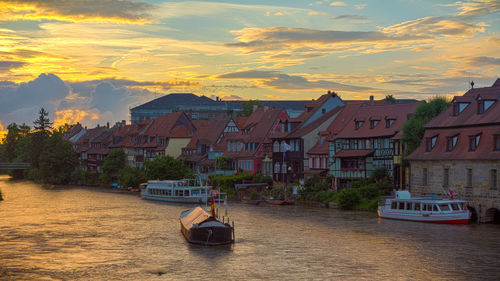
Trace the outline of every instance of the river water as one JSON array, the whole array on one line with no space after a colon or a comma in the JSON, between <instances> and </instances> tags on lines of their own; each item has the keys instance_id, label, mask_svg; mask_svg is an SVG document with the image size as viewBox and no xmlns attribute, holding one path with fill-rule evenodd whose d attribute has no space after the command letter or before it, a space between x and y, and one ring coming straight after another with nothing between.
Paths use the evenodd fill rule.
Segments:
<instances>
[{"instance_id":1,"label":"river water","mask_svg":"<svg viewBox=\"0 0 500 281\"><path fill-rule=\"evenodd\" d=\"M235 223L236 244L224 247L208 247L192 245L186 242L180 231L178 216L180 212L192 206L148 201L133 195L86 188L69 188L48 190L29 182L10 182L6 176L0 179L4 201L0 201L0 280L264 280L500 280L500 225L440 225L378 219L376 213L362 212L345 212L328 209L297 206L258 206L230 203L229 215Z\"/></svg>"}]
</instances>

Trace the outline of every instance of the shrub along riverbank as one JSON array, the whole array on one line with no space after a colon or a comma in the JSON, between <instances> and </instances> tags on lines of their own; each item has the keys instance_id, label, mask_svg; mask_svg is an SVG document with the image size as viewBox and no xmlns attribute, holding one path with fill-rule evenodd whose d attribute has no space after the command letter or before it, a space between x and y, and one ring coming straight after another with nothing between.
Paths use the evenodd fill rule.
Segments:
<instances>
[{"instance_id":1,"label":"shrub along riverbank","mask_svg":"<svg viewBox=\"0 0 500 281\"><path fill-rule=\"evenodd\" d=\"M341 210L351 210L355 209L362 210L377 210L381 196L388 195L392 189L392 185L386 170L382 168L375 171L373 176L369 180L351 182L349 188L341 188L337 191L331 189L332 178L330 176L325 180L320 179L317 175L305 181L304 186L299 192L297 199L300 202L319 202L327 208L331 203L335 203Z\"/></svg>"}]
</instances>

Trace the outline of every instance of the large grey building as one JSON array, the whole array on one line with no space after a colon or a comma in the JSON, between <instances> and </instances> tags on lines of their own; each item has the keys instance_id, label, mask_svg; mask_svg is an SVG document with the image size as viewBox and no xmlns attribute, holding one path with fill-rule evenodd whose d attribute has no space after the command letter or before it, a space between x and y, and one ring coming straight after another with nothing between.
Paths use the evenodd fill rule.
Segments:
<instances>
[{"instance_id":1,"label":"large grey building","mask_svg":"<svg viewBox=\"0 0 500 281\"><path fill-rule=\"evenodd\" d=\"M243 101L223 101L218 99L214 100L204 96L198 96L191 93L172 93L135 107L130 109L131 119L132 124L145 120L150 120L154 119L159 115L166 114L177 111L183 111L193 119L199 119L206 120L215 117L226 117L235 116L242 108ZM268 106L276 108L283 108L291 118L296 117L305 110L305 105L312 102L311 100L298 100L294 101L259 101L264 106Z\"/></svg>"}]
</instances>

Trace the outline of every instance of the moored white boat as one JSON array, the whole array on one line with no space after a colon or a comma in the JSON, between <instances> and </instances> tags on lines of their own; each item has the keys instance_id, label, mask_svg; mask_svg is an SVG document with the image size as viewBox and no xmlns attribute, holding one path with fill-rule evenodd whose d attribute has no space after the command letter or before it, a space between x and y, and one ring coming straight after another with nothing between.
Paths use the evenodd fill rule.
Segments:
<instances>
[{"instance_id":1,"label":"moored white boat","mask_svg":"<svg viewBox=\"0 0 500 281\"><path fill-rule=\"evenodd\" d=\"M196 179L183 179L181 180L151 180L144 184L141 184L141 197L145 199L173 202L184 203L205 203L210 196L208 192L209 188L210 187L201 185Z\"/></svg>"},{"instance_id":2,"label":"moored white boat","mask_svg":"<svg viewBox=\"0 0 500 281\"><path fill-rule=\"evenodd\" d=\"M432 196L430 197L418 197L412 198L408 191L402 190L404 191L396 191L394 198L389 198L385 200L384 205L379 206L378 211L379 216L383 218L403 220L424 222L443 223L461 223L465 224L469 222L471 214L467 208L465 200L457 200L452 198L446 199Z\"/></svg>"}]
</instances>

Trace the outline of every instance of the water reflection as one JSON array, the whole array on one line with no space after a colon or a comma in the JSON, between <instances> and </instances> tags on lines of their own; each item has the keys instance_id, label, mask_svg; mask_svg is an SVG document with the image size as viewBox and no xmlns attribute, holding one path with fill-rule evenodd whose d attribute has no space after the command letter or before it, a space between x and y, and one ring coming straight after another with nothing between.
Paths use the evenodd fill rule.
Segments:
<instances>
[{"instance_id":1,"label":"water reflection","mask_svg":"<svg viewBox=\"0 0 500 281\"><path fill-rule=\"evenodd\" d=\"M231 203L229 215L235 222L236 244L223 247L209 247L189 244L181 234L178 217L181 211L192 206L142 200L136 196L82 188L47 190L28 182L8 182L3 179L0 184L5 200L0 203L0 279L37 280L134 280L249 279L294 280L302 279L337 280L398 280L497 280L500 263L500 228L496 225L442 225L378 219L376 214L367 212L341 212L333 210L295 206L255 206Z\"/></svg>"}]
</instances>

